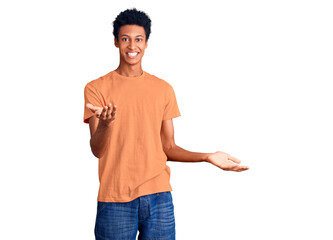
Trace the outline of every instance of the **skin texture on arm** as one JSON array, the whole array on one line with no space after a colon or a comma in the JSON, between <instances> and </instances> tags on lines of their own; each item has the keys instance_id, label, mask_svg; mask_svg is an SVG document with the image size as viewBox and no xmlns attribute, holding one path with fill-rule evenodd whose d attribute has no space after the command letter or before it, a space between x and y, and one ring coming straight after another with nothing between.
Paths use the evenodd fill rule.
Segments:
<instances>
[{"instance_id":1,"label":"skin texture on arm","mask_svg":"<svg viewBox=\"0 0 333 240\"><path fill-rule=\"evenodd\" d=\"M180 147L175 144L174 135L174 130L173 123L172 119L162 120L161 134L161 138L163 149L168 158L168 160L172 161L189 162L197 162L206 161L207 158L209 154L207 153L190 152Z\"/></svg>"},{"instance_id":2,"label":"skin texture on arm","mask_svg":"<svg viewBox=\"0 0 333 240\"><path fill-rule=\"evenodd\" d=\"M224 170L229 171L236 171L238 172L250 169L246 166L239 166L240 160L224 152L220 151L213 153L205 153L191 152L184 149L180 147L175 144L174 135L174 130L173 123L172 119L162 120L161 134L161 138L163 149L168 158L169 161L192 162L201 162L203 161L208 162Z\"/></svg>"},{"instance_id":3,"label":"skin texture on arm","mask_svg":"<svg viewBox=\"0 0 333 240\"><path fill-rule=\"evenodd\" d=\"M91 136L90 143L91 149L94 156L98 158L102 157L109 143L109 136L112 129L113 123L116 117L116 112L117 106L116 108L115 104L113 108L111 103L103 108L94 106L90 104L87 104L88 107L95 115L89 118L89 127Z\"/></svg>"}]
</instances>

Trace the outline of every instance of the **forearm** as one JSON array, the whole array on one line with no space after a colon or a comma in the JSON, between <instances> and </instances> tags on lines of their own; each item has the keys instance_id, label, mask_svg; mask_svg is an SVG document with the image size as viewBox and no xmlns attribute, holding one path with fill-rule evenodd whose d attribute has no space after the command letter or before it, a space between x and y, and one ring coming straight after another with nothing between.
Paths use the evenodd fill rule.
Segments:
<instances>
[{"instance_id":1,"label":"forearm","mask_svg":"<svg viewBox=\"0 0 333 240\"><path fill-rule=\"evenodd\" d=\"M99 123L97 128L95 132L92 136L90 140L90 144L91 148L93 154L98 158L102 157L105 151L108 146L113 124L107 125Z\"/></svg>"},{"instance_id":2,"label":"forearm","mask_svg":"<svg viewBox=\"0 0 333 240\"><path fill-rule=\"evenodd\" d=\"M176 145L175 144L172 148L166 149L164 151L167 156L169 161L189 162L198 162L207 161L208 156L212 153L207 153L191 152L184 149Z\"/></svg>"}]
</instances>

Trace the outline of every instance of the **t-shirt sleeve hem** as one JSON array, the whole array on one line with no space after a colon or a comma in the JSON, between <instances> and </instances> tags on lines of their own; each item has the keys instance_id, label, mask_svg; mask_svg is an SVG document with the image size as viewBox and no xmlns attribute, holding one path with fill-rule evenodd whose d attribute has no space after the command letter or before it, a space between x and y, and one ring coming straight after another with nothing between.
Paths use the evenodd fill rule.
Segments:
<instances>
[{"instance_id":1,"label":"t-shirt sleeve hem","mask_svg":"<svg viewBox=\"0 0 333 240\"><path fill-rule=\"evenodd\" d=\"M181 116L180 112L179 114L172 115L168 116L166 116L161 120L165 120L175 118Z\"/></svg>"},{"instance_id":2,"label":"t-shirt sleeve hem","mask_svg":"<svg viewBox=\"0 0 333 240\"><path fill-rule=\"evenodd\" d=\"M93 116L95 115L92 113L91 114L84 117L83 122L88 124L89 123L89 119Z\"/></svg>"}]
</instances>

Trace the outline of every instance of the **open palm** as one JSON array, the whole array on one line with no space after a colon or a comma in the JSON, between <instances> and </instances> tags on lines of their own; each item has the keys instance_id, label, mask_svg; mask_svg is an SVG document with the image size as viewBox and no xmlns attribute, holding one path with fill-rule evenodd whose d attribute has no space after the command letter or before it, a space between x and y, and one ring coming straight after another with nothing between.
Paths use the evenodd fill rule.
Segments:
<instances>
[{"instance_id":1,"label":"open palm","mask_svg":"<svg viewBox=\"0 0 333 240\"><path fill-rule=\"evenodd\" d=\"M246 166L240 166L239 163L242 162L238 159L226 153L221 151L216 151L218 152L213 153L208 156L207 161L208 162L224 170L229 171L236 171L238 172L242 171L247 170L250 168Z\"/></svg>"},{"instance_id":2,"label":"open palm","mask_svg":"<svg viewBox=\"0 0 333 240\"><path fill-rule=\"evenodd\" d=\"M98 107L88 103L86 106L92 111L99 120L107 124L109 124L115 120L117 111L117 106L115 105L109 104L104 107Z\"/></svg>"}]
</instances>

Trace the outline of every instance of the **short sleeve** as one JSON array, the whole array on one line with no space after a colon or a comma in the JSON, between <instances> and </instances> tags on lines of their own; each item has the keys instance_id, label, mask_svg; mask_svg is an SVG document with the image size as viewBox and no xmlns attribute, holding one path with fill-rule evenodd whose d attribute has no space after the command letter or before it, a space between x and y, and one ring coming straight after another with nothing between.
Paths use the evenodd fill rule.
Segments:
<instances>
[{"instance_id":1,"label":"short sleeve","mask_svg":"<svg viewBox=\"0 0 333 240\"><path fill-rule=\"evenodd\" d=\"M87 84L84 89L84 123L89 123L89 118L93 116L94 114L86 105L89 103L95 106L102 107L103 107L101 95L90 82L90 83Z\"/></svg>"},{"instance_id":2,"label":"short sleeve","mask_svg":"<svg viewBox=\"0 0 333 240\"><path fill-rule=\"evenodd\" d=\"M167 95L166 104L163 116L163 120L174 118L180 116L181 116L178 106L176 96L173 88L170 84L167 91Z\"/></svg>"}]
</instances>

